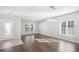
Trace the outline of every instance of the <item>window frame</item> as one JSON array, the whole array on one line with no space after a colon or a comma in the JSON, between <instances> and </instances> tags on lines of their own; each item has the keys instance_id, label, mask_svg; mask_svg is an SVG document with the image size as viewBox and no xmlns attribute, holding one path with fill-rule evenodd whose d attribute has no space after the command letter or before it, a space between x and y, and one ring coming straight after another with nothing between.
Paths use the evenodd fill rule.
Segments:
<instances>
[{"instance_id":1,"label":"window frame","mask_svg":"<svg viewBox=\"0 0 79 59\"><path fill-rule=\"evenodd\" d=\"M70 36L74 36L74 31L75 21L73 20L67 20L68 21L64 21L60 22L60 35ZM66 32L64 35L62 32L62 23L65 22L66 22L66 29L65 27ZM68 22L70 21L70 23L73 21L73 22L74 23L69 25L71 26L71 30L73 30L73 34L69 34L69 29L68 24L69 26ZM73 25L73 28L72 26Z\"/></svg>"},{"instance_id":2,"label":"window frame","mask_svg":"<svg viewBox=\"0 0 79 59\"><path fill-rule=\"evenodd\" d=\"M10 35L8 34L12 34L12 23L8 22L6 22L5 25L5 34Z\"/></svg>"}]
</instances>

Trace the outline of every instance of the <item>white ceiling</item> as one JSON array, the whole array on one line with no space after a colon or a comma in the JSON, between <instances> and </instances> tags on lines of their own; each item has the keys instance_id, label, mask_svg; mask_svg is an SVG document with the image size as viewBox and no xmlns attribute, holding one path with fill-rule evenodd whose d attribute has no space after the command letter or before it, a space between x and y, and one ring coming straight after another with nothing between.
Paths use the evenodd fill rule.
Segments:
<instances>
[{"instance_id":1,"label":"white ceiling","mask_svg":"<svg viewBox=\"0 0 79 59\"><path fill-rule=\"evenodd\" d=\"M52 17L57 16L64 14L65 14L79 10L79 7L77 6L54 6L55 9L53 9L48 6L0 6L0 12L1 10L0 14L2 11L10 11L14 13L15 13L16 16L19 16L27 20L38 21L43 20L43 19Z\"/></svg>"}]
</instances>

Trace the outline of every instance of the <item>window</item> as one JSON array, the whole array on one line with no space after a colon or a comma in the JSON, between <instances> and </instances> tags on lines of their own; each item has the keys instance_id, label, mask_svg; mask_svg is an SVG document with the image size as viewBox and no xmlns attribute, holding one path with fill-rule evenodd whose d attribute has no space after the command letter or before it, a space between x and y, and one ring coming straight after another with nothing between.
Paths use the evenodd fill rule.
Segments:
<instances>
[{"instance_id":1,"label":"window","mask_svg":"<svg viewBox=\"0 0 79 59\"><path fill-rule=\"evenodd\" d=\"M66 22L62 22L61 27L62 34L66 34Z\"/></svg>"},{"instance_id":2,"label":"window","mask_svg":"<svg viewBox=\"0 0 79 59\"><path fill-rule=\"evenodd\" d=\"M61 34L66 35L74 35L74 21L73 20L71 21L65 21L61 22Z\"/></svg>"},{"instance_id":3,"label":"window","mask_svg":"<svg viewBox=\"0 0 79 59\"><path fill-rule=\"evenodd\" d=\"M11 27L12 23L5 23L5 34L11 34L12 28L11 29L12 25Z\"/></svg>"},{"instance_id":4,"label":"window","mask_svg":"<svg viewBox=\"0 0 79 59\"><path fill-rule=\"evenodd\" d=\"M28 31L33 31L33 24L25 24L25 32Z\"/></svg>"},{"instance_id":5,"label":"window","mask_svg":"<svg viewBox=\"0 0 79 59\"><path fill-rule=\"evenodd\" d=\"M68 21L68 33L69 35L73 35L74 33L74 21Z\"/></svg>"}]
</instances>

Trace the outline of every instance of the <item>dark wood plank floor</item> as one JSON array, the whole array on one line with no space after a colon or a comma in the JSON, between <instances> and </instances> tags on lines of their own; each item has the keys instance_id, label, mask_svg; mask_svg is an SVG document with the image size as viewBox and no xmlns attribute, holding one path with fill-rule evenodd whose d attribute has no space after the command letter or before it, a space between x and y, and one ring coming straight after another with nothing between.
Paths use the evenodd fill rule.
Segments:
<instances>
[{"instance_id":1,"label":"dark wood plank floor","mask_svg":"<svg viewBox=\"0 0 79 59\"><path fill-rule=\"evenodd\" d=\"M23 36L22 35L22 40L24 44L15 46L13 47L8 48L4 49L0 49L0 52L79 52L79 43L75 43L68 41L67 41L60 39L52 37L46 36L39 34L35 34L34 37L34 42L32 43L29 44L31 45L28 44L29 42L27 44L26 40L28 40L24 38L28 36L27 35Z\"/></svg>"}]
</instances>

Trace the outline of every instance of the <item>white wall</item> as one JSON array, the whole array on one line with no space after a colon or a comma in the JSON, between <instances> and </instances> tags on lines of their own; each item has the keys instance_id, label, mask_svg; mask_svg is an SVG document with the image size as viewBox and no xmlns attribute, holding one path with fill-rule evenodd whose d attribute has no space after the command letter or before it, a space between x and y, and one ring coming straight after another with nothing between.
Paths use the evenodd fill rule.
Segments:
<instances>
[{"instance_id":1,"label":"white wall","mask_svg":"<svg viewBox=\"0 0 79 59\"><path fill-rule=\"evenodd\" d=\"M20 18L14 16L8 15L0 15L0 40L11 39L20 39L21 37L21 22ZM8 22L12 22L12 28L11 35L6 35L5 32L5 28L4 27L5 23L7 23Z\"/></svg>"},{"instance_id":2,"label":"white wall","mask_svg":"<svg viewBox=\"0 0 79 59\"><path fill-rule=\"evenodd\" d=\"M38 24L37 23L39 22L34 21L30 21L22 19L21 22L21 34L24 35L29 34L38 33ZM27 32L25 32L25 24L33 24L33 31Z\"/></svg>"},{"instance_id":3,"label":"white wall","mask_svg":"<svg viewBox=\"0 0 79 59\"><path fill-rule=\"evenodd\" d=\"M19 17L15 16L11 15L13 16L9 15L0 15L0 40L13 39L21 39L21 35L30 34L34 33L38 33L38 24L37 23L39 22L25 20ZM4 24L8 22L12 22L13 23L12 28L12 35L6 35L5 32ZM25 32L25 27L24 29L25 24L33 24L34 26L33 27L33 31L31 32Z\"/></svg>"},{"instance_id":4,"label":"white wall","mask_svg":"<svg viewBox=\"0 0 79 59\"><path fill-rule=\"evenodd\" d=\"M54 22L44 21L39 22L39 33L50 36L55 37L62 39L71 41L79 43L79 12L78 11L70 14L63 15L58 17L51 18L52 20L56 20L58 22ZM75 20L75 29L74 36L66 36L60 35L60 22L64 20Z\"/></svg>"}]
</instances>

